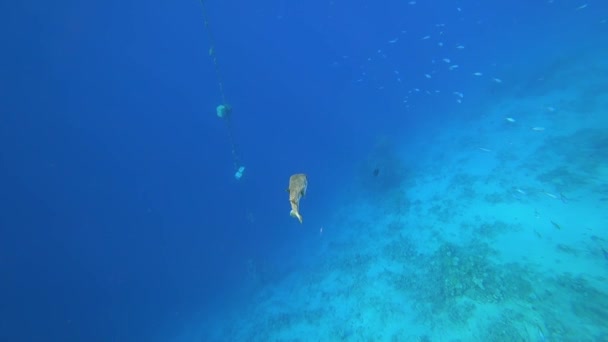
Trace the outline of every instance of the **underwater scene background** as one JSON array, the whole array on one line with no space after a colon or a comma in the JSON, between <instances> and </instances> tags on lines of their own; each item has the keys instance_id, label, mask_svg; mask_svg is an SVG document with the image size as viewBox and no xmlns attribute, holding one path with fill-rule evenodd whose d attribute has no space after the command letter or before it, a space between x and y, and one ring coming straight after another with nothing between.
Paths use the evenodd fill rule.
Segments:
<instances>
[{"instance_id":1,"label":"underwater scene background","mask_svg":"<svg viewBox=\"0 0 608 342\"><path fill-rule=\"evenodd\" d=\"M608 341L608 2L596 0L481 1L465 0L183 1L179 2L116 0L97 2L63 0L52 2L7 2L0 5L2 32L0 119L0 341L170 341ZM309 183L299 205L302 223L290 215L289 176L304 173Z\"/></svg>"}]
</instances>

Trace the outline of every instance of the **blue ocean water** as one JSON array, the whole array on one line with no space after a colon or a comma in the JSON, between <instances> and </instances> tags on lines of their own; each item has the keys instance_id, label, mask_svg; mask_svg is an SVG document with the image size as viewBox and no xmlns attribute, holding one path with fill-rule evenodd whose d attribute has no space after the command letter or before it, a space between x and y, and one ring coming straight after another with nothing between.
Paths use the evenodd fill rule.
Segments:
<instances>
[{"instance_id":1,"label":"blue ocean water","mask_svg":"<svg viewBox=\"0 0 608 342\"><path fill-rule=\"evenodd\" d=\"M8 2L0 5L2 32L0 119L0 341L608 341L608 40L608 2L596 0L489 1L369 0L139 2L130 0L97 2L63 0L56 2ZM309 185L300 205L303 223L289 216L289 176L305 172ZM215 108L223 103L231 106L230 118L218 118ZM239 166L245 167L242 179L234 178Z\"/></svg>"}]
</instances>

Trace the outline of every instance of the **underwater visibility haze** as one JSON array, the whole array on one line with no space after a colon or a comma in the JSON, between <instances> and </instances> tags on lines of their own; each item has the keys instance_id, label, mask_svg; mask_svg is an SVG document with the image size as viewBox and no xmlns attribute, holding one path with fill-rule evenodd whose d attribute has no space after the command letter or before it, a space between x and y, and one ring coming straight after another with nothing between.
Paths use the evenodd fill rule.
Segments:
<instances>
[{"instance_id":1,"label":"underwater visibility haze","mask_svg":"<svg viewBox=\"0 0 608 342\"><path fill-rule=\"evenodd\" d=\"M0 5L2 48L0 59L0 341L122 342L277 341L608 341L608 2L597 0L480 1L468 0L154 1L111 0L102 2L60 1L7 2Z\"/></svg>"}]
</instances>

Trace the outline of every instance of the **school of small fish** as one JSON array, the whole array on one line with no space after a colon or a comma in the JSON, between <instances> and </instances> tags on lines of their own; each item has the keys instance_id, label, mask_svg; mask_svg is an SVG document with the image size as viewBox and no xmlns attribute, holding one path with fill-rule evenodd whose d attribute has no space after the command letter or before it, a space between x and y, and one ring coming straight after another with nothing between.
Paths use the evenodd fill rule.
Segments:
<instances>
[{"instance_id":1,"label":"school of small fish","mask_svg":"<svg viewBox=\"0 0 608 342\"><path fill-rule=\"evenodd\" d=\"M406 30L401 30L397 33L390 34L380 48L376 48L376 54L368 55L360 69L360 74L355 80L356 84L373 88L379 91L393 87L388 79L377 75L378 64L392 64L393 68L397 63L391 60L392 55L404 50L414 53L419 47L427 50L434 47L437 51L437 59L430 60L428 66L420 69L419 73L405 72L398 68L393 70L396 86L403 91L403 103L406 109L410 109L415 104L414 100L423 96L429 96L445 94L453 94L452 100L459 104L463 103L464 99L463 91L459 89L440 90L436 88L442 85L443 78L447 75L446 71L456 74L463 72L461 79L464 87L473 82L485 82L488 86L501 87L509 87L508 79L503 79L503 75L495 75L501 71L494 65L476 65L465 62L480 48L466 42L454 41L449 23L436 23L431 25L414 36ZM447 14L460 21L465 21L471 15L464 6L445 10ZM589 11L589 4L585 3L570 8L574 12L584 12ZM420 5L417 1L407 1L408 11L417 11ZM539 126L533 126L531 131L542 132L546 128ZM514 124L516 118L508 117L506 122ZM545 0L548 6L554 6L554 0ZM601 19L600 24L606 23L607 19ZM548 107L547 111L554 111L553 107ZM471 75L468 81L465 75Z\"/></svg>"}]
</instances>

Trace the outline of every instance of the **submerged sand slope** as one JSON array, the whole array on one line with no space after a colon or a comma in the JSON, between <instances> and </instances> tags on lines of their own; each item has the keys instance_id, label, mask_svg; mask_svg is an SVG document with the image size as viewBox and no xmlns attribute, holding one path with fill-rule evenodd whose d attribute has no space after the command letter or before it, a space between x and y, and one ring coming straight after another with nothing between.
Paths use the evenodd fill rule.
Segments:
<instances>
[{"instance_id":1,"label":"submerged sand slope","mask_svg":"<svg viewBox=\"0 0 608 342\"><path fill-rule=\"evenodd\" d=\"M319 238L318 256L307 255L310 266L260 290L248 309L233 315L234 319L214 328L205 340L234 341L608 341L608 160L608 92L596 92L590 97L588 87L608 79L608 68L597 66L593 74L581 75L576 79L554 77L556 84L544 84L533 96L504 98L490 108L480 108L483 114L458 126L446 127L442 133L424 144L427 160L420 160L416 172L410 173L415 179L401 189L376 196L372 202L364 196L335 205L335 216L328 220L324 236ZM570 65L572 69L580 70L580 65Z\"/></svg>"}]
</instances>

